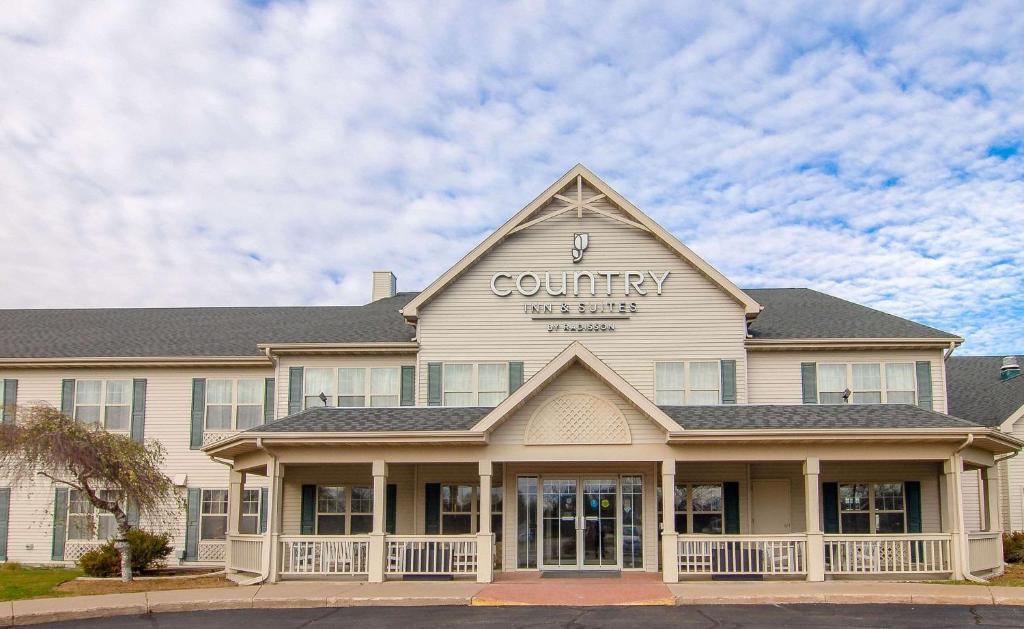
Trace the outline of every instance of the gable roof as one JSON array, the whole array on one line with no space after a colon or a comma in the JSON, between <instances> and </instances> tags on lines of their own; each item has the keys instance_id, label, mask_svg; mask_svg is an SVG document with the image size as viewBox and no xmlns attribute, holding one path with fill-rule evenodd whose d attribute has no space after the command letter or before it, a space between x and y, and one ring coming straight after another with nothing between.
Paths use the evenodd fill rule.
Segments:
<instances>
[{"instance_id":1,"label":"gable roof","mask_svg":"<svg viewBox=\"0 0 1024 629\"><path fill-rule=\"evenodd\" d=\"M987 426L998 427L1024 407L1024 376L1020 376L1004 381L999 378L1003 356L952 356L946 361L947 401L949 413Z\"/></svg>"},{"instance_id":2,"label":"gable roof","mask_svg":"<svg viewBox=\"0 0 1024 629\"><path fill-rule=\"evenodd\" d=\"M565 188L575 181L581 185L584 181L617 206L621 211L717 285L743 306L748 316L753 316L760 312L760 305L718 271L636 207L584 166L579 163L495 231L405 306L402 313L411 320L416 319L421 308L458 278L484 255L499 244L519 227L525 224L533 213L542 208Z\"/></svg>"}]
</instances>

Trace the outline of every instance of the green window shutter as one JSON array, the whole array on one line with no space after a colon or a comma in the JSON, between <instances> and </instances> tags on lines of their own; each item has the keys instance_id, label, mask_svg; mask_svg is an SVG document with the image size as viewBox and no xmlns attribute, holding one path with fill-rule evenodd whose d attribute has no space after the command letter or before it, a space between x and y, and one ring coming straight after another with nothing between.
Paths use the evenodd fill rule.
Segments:
<instances>
[{"instance_id":1,"label":"green window shutter","mask_svg":"<svg viewBox=\"0 0 1024 629\"><path fill-rule=\"evenodd\" d=\"M146 379L133 379L133 391L130 433L132 440L140 443L144 442L147 381Z\"/></svg>"},{"instance_id":2,"label":"green window shutter","mask_svg":"<svg viewBox=\"0 0 1024 629\"><path fill-rule=\"evenodd\" d=\"M185 536L185 543L184 560L189 561L194 561L198 560L198 550L200 530L200 514L202 495L200 488L189 488L187 492L187 514Z\"/></svg>"},{"instance_id":3,"label":"green window shutter","mask_svg":"<svg viewBox=\"0 0 1024 629\"><path fill-rule=\"evenodd\" d=\"M203 378L194 378L192 390L191 424L190 441L190 449L200 449L203 444L203 433L205 425L206 380Z\"/></svg>"},{"instance_id":4,"label":"green window shutter","mask_svg":"<svg viewBox=\"0 0 1024 629\"><path fill-rule=\"evenodd\" d=\"M0 411L3 423L14 423L17 404L17 393L18 381L15 379L3 379L3 407Z\"/></svg>"},{"instance_id":5,"label":"green window shutter","mask_svg":"<svg viewBox=\"0 0 1024 629\"><path fill-rule=\"evenodd\" d=\"M523 385L524 379L524 363L521 361L514 361L509 363L508 373L509 379L509 383L508 390L510 395Z\"/></svg>"},{"instance_id":6,"label":"green window shutter","mask_svg":"<svg viewBox=\"0 0 1024 629\"><path fill-rule=\"evenodd\" d=\"M736 404L737 400L736 365L736 360L722 360L720 364L721 366L721 404Z\"/></svg>"},{"instance_id":7,"label":"green window shutter","mask_svg":"<svg viewBox=\"0 0 1024 629\"><path fill-rule=\"evenodd\" d=\"M140 513L137 504L134 500L130 499L126 501L126 514L129 524L134 527L138 527L140 522Z\"/></svg>"},{"instance_id":8,"label":"green window shutter","mask_svg":"<svg viewBox=\"0 0 1024 629\"><path fill-rule=\"evenodd\" d=\"M268 488L264 487L260 489L259 515L258 518L258 533L266 533L267 529L267 521L268 512L267 514L268 496Z\"/></svg>"},{"instance_id":9,"label":"green window shutter","mask_svg":"<svg viewBox=\"0 0 1024 629\"><path fill-rule=\"evenodd\" d=\"M739 482L723 482L724 534L740 534L740 517L739 486Z\"/></svg>"},{"instance_id":10,"label":"green window shutter","mask_svg":"<svg viewBox=\"0 0 1024 629\"><path fill-rule=\"evenodd\" d=\"M304 367L289 367L289 374L288 397L288 416L300 412L303 408L303 387Z\"/></svg>"},{"instance_id":11,"label":"green window shutter","mask_svg":"<svg viewBox=\"0 0 1024 629\"><path fill-rule=\"evenodd\" d=\"M300 529L300 534L305 535L311 535L315 534L317 499L317 485L305 484L301 488Z\"/></svg>"},{"instance_id":12,"label":"green window shutter","mask_svg":"<svg viewBox=\"0 0 1024 629\"><path fill-rule=\"evenodd\" d=\"M929 410L933 409L933 392L931 370L931 361L916 361L916 375L918 391L918 406Z\"/></svg>"},{"instance_id":13,"label":"green window shutter","mask_svg":"<svg viewBox=\"0 0 1024 629\"><path fill-rule=\"evenodd\" d=\"M425 504L424 515L425 529L424 533L428 535L440 533L440 483L427 483L425 486Z\"/></svg>"},{"instance_id":14,"label":"green window shutter","mask_svg":"<svg viewBox=\"0 0 1024 629\"><path fill-rule=\"evenodd\" d=\"M821 503L822 507L824 531L825 534L835 534L839 533L838 483L832 482L822 483Z\"/></svg>"},{"instance_id":15,"label":"green window shutter","mask_svg":"<svg viewBox=\"0 0 1024 629\"><path fill-rule=\"evenodd\" d=\"M9 521L10 499L11 488L0 488L0 561L7 561L8 543Z\"/></svg>"},{"instance_id":16,"label":"green window shutter","mask_svg":"<svg viewBox=\"0 0 1024 629\"><path fill-rule=\"evenodd\" d=\"M75 379L65 379L62 381L61 398L61 413L73 418L75 390Z\"/></svg>"},{"instance_id":17,"label":"green window shutter","mask_svg":"<svg viewBox=\"0 0 1024 629\"><path fill-rule=\"evenodd\" d=\"M264 423L268 423L274 421L275 417L276 395L276 382L275 378L265 378L264 406Z\"/></svg>"},{"instance_id":18,"label":"green window shutter","mask_svg":"<svg viewBox=\"0 0 1024 629\"><path fill-rule=\"evenodd\" d=\"M922 533L922 527L921 486L919 481L905 481L905 492L907 516L907 533Z\"/></svg>"},{"instance_id":19,"label":"green window shutter","mask_svg":"<svg viewBox=\"0 0 1024 629\"><path fill-rule=\"evenodd\" d=\"M817 393L816 368L816 363L812 362L801 362L802 404L815 404L818 402Z\"/></svg>"},{"instance_id":20,"label":"green window shutter","mask_svg":"<svg viewBox=\"0 0 1024 629\"><path fill-rule=\"evenodd\" d=\"M66 487L56 487L55 492L53 517L52 548L51 559L54 561L63 561L65 548L66 536L66 528L69 494L69 489Z\"/></svg>"},{"instance_id":21,"label":"green window shutter","mask_svg":"<svg viewBox=\"0 0 1024 629\"><path fill-rule=\"evenodd\" d=\"M442 363L436 362L432 362L428 364L428 405L433 406L440 406L442 403Z\"/></svg>"},{"instance_id":22,"label":"green window shutter","mask_svg":"<svg viewBox=\"0 0 1024 629\"><path fill-rule=\"evenodd\" d=\"M386 489L385 529L388 534L396 534L397 528L396 524L397 506L397 485L393 484L387 484Z\"/></svg>"},{"instance_id":23,"label":"green window shutter","mask_svg":"<svg viewBox=\"0 0 1024 629\"><path fill-rule=\"evenodd\" d=\"M407 365L401 367L400 396L400 402L401 406L415 406L415 366Z\"/></svg>"}]
</instances>

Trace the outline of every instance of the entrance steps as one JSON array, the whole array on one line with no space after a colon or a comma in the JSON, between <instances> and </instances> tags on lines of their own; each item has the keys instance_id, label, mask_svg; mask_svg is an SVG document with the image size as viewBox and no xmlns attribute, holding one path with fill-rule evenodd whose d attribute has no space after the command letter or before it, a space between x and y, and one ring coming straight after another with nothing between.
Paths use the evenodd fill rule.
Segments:
<instances>
[{"instance_id":1,"label":"entrance steps","mask_svg":"<svg viewBox=\"0 0 1024 629\"><path fill-rule=\"evenodd\" d=\"M514 572L510 573L498 573L494 582L483 587L472 599L472 606L513 606L522 605L573 606L676 605L676 598L662 581L660 573L624 572L619 576L543 578L540 572Z\"/></svg>"}]
</instances>

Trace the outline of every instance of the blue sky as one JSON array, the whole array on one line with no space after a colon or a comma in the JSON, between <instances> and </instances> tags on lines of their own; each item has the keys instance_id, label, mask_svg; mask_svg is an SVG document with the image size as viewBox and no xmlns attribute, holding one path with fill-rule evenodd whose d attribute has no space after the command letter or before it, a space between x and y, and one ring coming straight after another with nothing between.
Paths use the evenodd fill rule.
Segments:
<instances>
[{"instance_id":1,"label":"blue sky","mask_svg":"<svg viewBox=\"0 0 1024 629\"><path fill-rule=\"evenodd\" d=\"M0 17L0 259L5 275L0 307L62 307L362 303L368 298L370 270L390 267L404 290L420 289L578 161L587 165L741 286L808 286L962 334L969 340L960 353L1024 353L1024 254L1024 14L1017 3L662 3L413 3L49 2L6 2Z\"/></svg>"}]
</instances>

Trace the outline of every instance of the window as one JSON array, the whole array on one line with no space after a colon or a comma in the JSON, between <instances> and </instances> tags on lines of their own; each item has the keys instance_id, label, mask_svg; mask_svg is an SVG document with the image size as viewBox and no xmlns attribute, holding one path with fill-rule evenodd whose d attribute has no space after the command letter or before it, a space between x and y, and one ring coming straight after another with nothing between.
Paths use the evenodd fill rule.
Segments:
<instances>
[{"instance_id":1,"label":"window","mask_svg":"<svg viewBox=\"0 0 1024 629\"><path fill-rule=\"evenodd\" d=\"M474 496L474 487L469 485L441 485L441 533L447 535L472 533L475 507Z\"/></svg>"},{"instance_id":2,"label":"window","mask_svg":"<svg viewBox=\"0 0 1024 629\"><path fill-rule=\"evenodd\" d=\"M906 524L904 484L900 482L883 482L879 483L839 483L839 494L840 532L848 534L906 533Z\"/></svg>"},{"instance_id":3,"label":"window","mask_svg":"<svg viewBox=\"0 0 1024 629\"><path fill-rule=\"evenodd\" d=\"M365 534L372 532L373 516L373 489L367 486L357 486L349 488L344 486L320 486L317 490L317 517L316 521L317 535L348 535Z\"/></svg>"},{"instance_id":4,"label":"window","mask_svg":"<svg viewBox=\"0 0 1024 629\"><path fill-rule=\"evenodd\" d=\"M259 489L245 489L242 496L241 509L241 518L239 524L239 533L244 534L255 534L259 532L259 522L261 497L261 493Z\"/></svg>"},{"instance_id":5,"label":"window","mask_svg":"<svg viewBox=\"0 0 1024 629\"><path fill-rule=\"evenodd\" d=\"M228 504L228 490L211 490L203 489L201 499L200 540L222 540L226 539Z\"/></svg>"},{"instance_id":6,"label":"window","mask_svg":"<svg viewBox=\"0 0 1024 629\"><path fill-rule=\"evenodd\" d=\"M820 404L878 404L883 403L916 404L916 378L915 365L911 363L854 363L850 364L818 364L818 394ZM849 398L843 397L849 389Z\"/></svg>"},{"instance_id":7,"label":"window","mask_svg":"<svg viewBox=\"0 0 1024 629\"><path fill-rule=\"evenodd\" d=\"M639 475L622 476L622 546L623 568L643 568L643 477Z\"/></svg>"},{"instance_id":8,"label":"window","mask_svg":"<svg viewBox=\"0 0 1024 629\"><path fill-rule=\"evenodd\" d=\"M236 381L228 379L208 379L206 385L206 429L213 431L238 429L243 430L260 425L263 421L263 409L265 382L260 379L240 379Z\"/></svg>"},{"instance_id":9,"label":"window","mask_svg":"<svg viewBox=\"0 0 1024 629\"><path fill-rule=\"evenodd\" d=\"M517 477L517 568L537 568L538 514L537 477Z\"/></svg>"},{"instance_id":10,"label":"window","mask_svg":"<svg viewBox=\"0 0 1024 629\"><path fill-rule=\"evenodd\" d=\"M476 404L473 386L473 364L453 364L449 363L443 366L444 406L471 406Z\"/></svg>"},{"instance_id":11,"label":"window","mask_svg":"<svg viewBox=\"0 0 1024 629\"><path fill-rule=\"evenodd\" d=\"M478 406L495 406L508 396L508 363L486 363L478 365Z\"/></svg>"},{"instance_id":12,"label":"window","mask_svg":"<svg viewBox=\"0 0 1024 629\"><path fill-rule=\"evenodd\" d=\"M721 367L719 361L696 361L687 363L681 362L655 362L655 402L660 405L716 405L721 403Z\"/></svg>"},{"instance_id":13,"label":"window","mask_svg":"<svg viewBox=\"0 0 1024 629\"><path fill-rule=\"evenodd\" d=\"M880 404L882 400L881 371L879 363L852 364L852 387L851 402L855 404Z\"/></svg>"},{"instance_id":14,"label":"window","mask_svg":"<svg viewBox=\"0 0 1024 629\"><path fill-rule=\"evenodd\" d=\"M396 367L370 369L370 405L376 407L394 407L399 406L400 398L400 368Z\"/></svg>"},{"instance_id":15,"label":"window","mask_svg":"<svg viewBox=\"0 0 1024 629\"><path fill-rule=\"evenodd\" d=\"M915 367L913 363L888 363L885 370L886 386L886 399L887 403L910 404L916 404L916 378Z\"/></svg>"},{"instance_id":16,"label":"window","mask_svg":"<svg viewBox=\"0 0 1024 629\"><path fill-rule=\"evenodd\" d=\"M68 540L94 540L103 541L116 538L117 530L116 520L113 515L108 512L100 510L93 506L85 492L70 489L69 496L66 536ZM106 500L116 500L124 509L125 503L122 492L113 490L102 490L98 493L100 498Z\"/></svg>"},{"instance_id":17,"label":"window","mask_svg":"<svg viewBox=\"0 0 1024 629\"><path fill-rule=\"evenodd\" d=\"M508 397L509 373L508 363L444 363L443 368L443 404L447 406L495 406Z\"/></svg>"},{"instance_id":18,"label":"window","mask_svg":"<svg viewBox=\"0 0 1024 629\"><path fill-rule=\"evenodd\" d=\"M329 405L334 395L333 383L335 378L334 369L330 368L306 368L303 375L304 379L304 408L308 408ZM320 397L321 394L325 395L327 399L326 404Z\"/></svg>"},{"instance_id":19,"label":"window","mask_svg":"<svg viewBox=\"0 0 1024 629\"><path fill-rule=\"evenodd\" d=\"M365 382L365 368L341 368L338 370L339 378L339 390L338 405L341 407L362 407L366 405L365 398L366 393Z\"/></svg>"},{"instance_id":20,"label":"window","mask_svg":"<svg viewBox=\"0 0 1024 629\"><path fill-rule=\"evenodd\" d=\"M74 415L75 419L84 423L94 423L103 425L107 430L128 430L130 426L132 391L132 380L78 380L75 386Z\"/></svg>"},{"instance_id":21,"label":"window","mask_svg":"<svg viewBox=\"0 0 1024 629\"><path fill-rule=\"evenodd\" d=\"M723 504L723 486L719 484L677 484L675 488L675 509L676 533L722 534L723 530L724 515Z\"/></svg>"},{"instance_id":22,"label":"window","mask_svg":"<svg viewBox=\"0 0 1024 629\"><path fill-rule=\"evenodd\" d=\"M351 504L351 515L350 534L363 534L372 532L373 516L373 488L364 486L360 487L352 487Z\"/></svg>"},{"instance_id":23,"label":"window","mask_svg":"<svg viewBox=\"0 0 1024 629\"><path fill-rule=\"evenodd\" d=\"M844 397L847 386L847 365L841 364L820 364L818 368L819 400L821 404L842 404L847 401Z\"/></svg>"}]
</instances>

